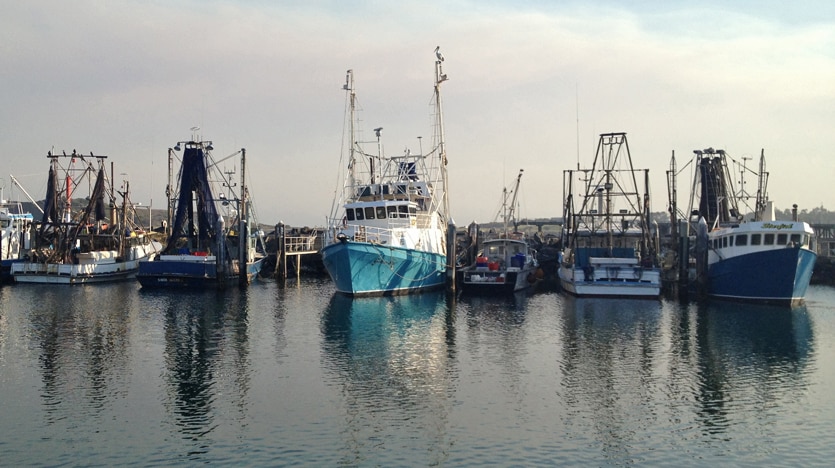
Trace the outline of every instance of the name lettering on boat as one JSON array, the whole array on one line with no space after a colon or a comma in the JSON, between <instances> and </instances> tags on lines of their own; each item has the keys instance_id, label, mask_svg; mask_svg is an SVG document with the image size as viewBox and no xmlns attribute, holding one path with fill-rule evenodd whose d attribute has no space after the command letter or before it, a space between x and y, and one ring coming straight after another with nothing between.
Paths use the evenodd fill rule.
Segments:
<instances>
[{"instance_id":1,"label":"name lettering on boat","mask_svg":"<svg viewBox=\"0 0 835 468\"><path fill-rule=\"evenodd\" d=\"M778 230L787 229L792 229L793 225L794 224L788 223L773 224L771 223L765 223L761 226L765 229L774 229Z\"/></svg>"}]
</instances>

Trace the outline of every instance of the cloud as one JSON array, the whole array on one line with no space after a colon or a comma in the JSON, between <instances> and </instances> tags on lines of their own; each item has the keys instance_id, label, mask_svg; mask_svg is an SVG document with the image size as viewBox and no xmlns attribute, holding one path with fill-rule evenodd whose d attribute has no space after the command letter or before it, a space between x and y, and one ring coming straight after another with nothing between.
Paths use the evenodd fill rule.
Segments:
<instances>
[{"instance_id":1,"label":"cloud","mask_svg":"<svg viewBox=\"0 0 835 468\"><path fill-rule=\"evenodd\" d=\"M45 153L52 147L110 154L119 172L130 173L135 200L162 200L167 170L167 148L190 135L189 128L198 125L222 157L246 146L253 191L262 221L321 225L331 205L343 131L344 94L341 88L347 68L354 68L365 130L383 125L386 150L396 153L419 146L418 137L430 138L433 48L440 44L446 57L444 99L454 215L459 222L493 219L501 192L524 167L525 213L531 216L561 215L561 171L593 157L598 132L627 131L637 166L651 168L655 210L665 209L666 187L664 176L672 151L681 156L704 146L724 147L733 155L766 153L772 172L771 191L779 206L828 204L812 187L822 185L833 172L831 127L835 119L835 30L831 6L816 4L818 15L802 14L773 2L749 9L745 4L703 3L701 7L666 2L596 3L506 2L381 3L371 2L35 2L10 3L0 21L0 58L4 64L0 137L12 173L46 173Z\"/></svg>"}]
</instances>

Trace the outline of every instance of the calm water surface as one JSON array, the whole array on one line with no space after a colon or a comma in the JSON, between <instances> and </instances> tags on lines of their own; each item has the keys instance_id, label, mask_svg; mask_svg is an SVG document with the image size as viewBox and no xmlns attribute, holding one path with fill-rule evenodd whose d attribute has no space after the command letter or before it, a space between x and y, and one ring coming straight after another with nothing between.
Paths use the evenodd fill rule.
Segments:
<instances>
[{"instance_id":1,"label":"calm water surface","mask_svg":"<svg viewBox=\"0 0 835 468\"><path fill-rule=\"evenodd\" d=\"M835 288L811 286L806 306L794 310L720 303L685 304L669 301L577 300L548 290L509 298L447 298L443 293L391 298L352 299L336 295L328 280L305 279L282 287L268 280L243 291L179 293L146 291L133 283L78 287L22 285L0 287L0 465L170 466L212 463L259 466L301 465L424 466L658 465L683 466L829 466L835 455Z\"/></svg>"}]
</instances>

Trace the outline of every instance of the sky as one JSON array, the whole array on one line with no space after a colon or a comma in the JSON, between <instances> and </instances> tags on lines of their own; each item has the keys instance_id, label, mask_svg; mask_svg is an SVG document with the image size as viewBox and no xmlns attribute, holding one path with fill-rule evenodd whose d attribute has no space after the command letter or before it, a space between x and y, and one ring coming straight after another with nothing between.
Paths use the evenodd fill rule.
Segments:
<instances>
[{"instance_id":1,"label":"sky","mask_svg":"<svg viewBox=\"0 0 835 468\"><path fill-rule=\"evenodd\" d=\"M440 45L448 78L442 88L452 216L458 225L493 221L500 209L503 186L512 188L520 168L525 170L518 196L520 217L537 218L562 216L562 171L592 163L599 133L626 132L635 167L650 169L653 211L667 210L667 171L674 152L680 170L692 157L694 149L723 148L739 162L766 153L770 197L778 209L835 207L835 4L830 1L756 1L474 0L413 1L121 0L30 1L0 0L0 178L6 197L24 198L8 179L12 173L36 200L44 197L49 150L109 155L118 178L129 178L133 202L164 208L168 148L191 137L191 126L213 143L216 160L246 147L249 184L260 223L323 226L336 192L342 142L345 71L352 68L366 130L384 126L383 144L390 155L418 149L418 135L430 139L435 47ZM679 201L689 189L690 172L679 174Z\"/></svg>"}]
</instances>

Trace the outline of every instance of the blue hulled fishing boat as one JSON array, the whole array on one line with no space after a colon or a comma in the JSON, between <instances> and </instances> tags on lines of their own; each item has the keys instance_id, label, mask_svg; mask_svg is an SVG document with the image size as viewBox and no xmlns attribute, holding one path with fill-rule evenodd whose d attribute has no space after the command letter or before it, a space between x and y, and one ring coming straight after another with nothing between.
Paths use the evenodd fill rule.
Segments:
<instances>
[{"instance_id":1,"label":"blue hulled fishing boat","mask_svg":"<svg viewBox=\"0 0 835 468\"><path fill-rule=\"evenodd\" d=\"M772 203L768 201L764 151L761 153L757 178L757 194L752 196L745 192L743 182L739 191L735 193L728 163L729 157L725 151L710 148L695 151L695 173L690 205L690 227L696 234L697 277L703 290L708 296L721 299L794 305L803 303L817 257L815 233L810 224L797 220L796 211L791 220L776 220ZM753 198L755 205L748 208L752 211L747 217L740 211L739 204ZM751 171L742 162L740 166L741 175Z\"/></svg>"},{"instance_id":2,"label":"blue hulled fishing boat","mask_svg":"<svg viewBox=\"0 0 835 468\"><path fill-rule=\"evenodd\" d=\"M349 112L346 121L349 127L348 160L344 185L335 200L321 252L324 265L340 293L351 295L376 295L403 294L444 286L446 279L447 250L446 235L449 213L447 200L446 167L440 87L447 78L442 71L443 58L436 48L434 99L436 121L432 146L427 154L414 154L408 149L400 156L384 156L380 139L382 128L375 129L376 152L365 152L362 143L357 139L356 100L352 70L348 71L344 88L347 92Z\"/></svg>"},{"instance_id":3,"label":"blue hulled fishing boat","mask_svg":"<svg viewBox=\"0 0 835 468\"><path fill-rule=\"evenodd\" d=\"M191 141L181 142L169 151L169 174L175 150L184 149L177 190L172 194L169 187L169 234L167 243L160 257L140 266L137 277L143 287L190 288L221 288L237 284L246 285L259 273L265 257L264 240L255 218L245 181L245 148L224 159L241 154L241 186L229 179L235 171L221 171L211 154L212 146L211 141L202 141L195 136Z\"/></svg>"}]
</instances>

